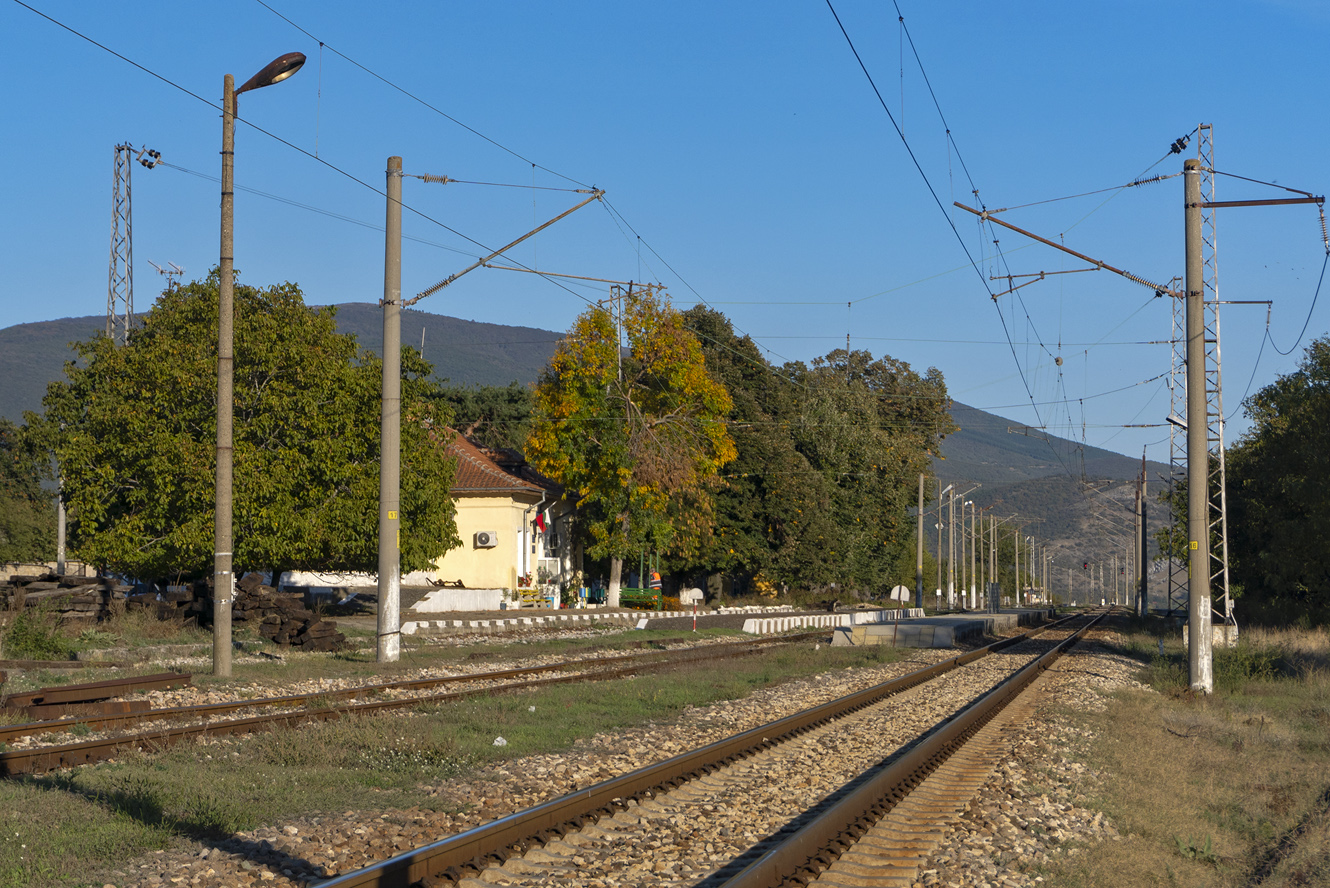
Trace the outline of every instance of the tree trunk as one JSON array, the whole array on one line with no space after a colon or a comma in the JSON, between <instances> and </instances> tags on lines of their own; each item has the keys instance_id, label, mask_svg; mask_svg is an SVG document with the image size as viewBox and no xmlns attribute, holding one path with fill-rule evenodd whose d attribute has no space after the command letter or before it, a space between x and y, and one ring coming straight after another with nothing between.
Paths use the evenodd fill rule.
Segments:
<instances>
[{"instance_id":1,"label":"tree trunk","mask_svg":"<svg viewBox=\"0 0 1330 888\"><path fill-rule=\"evenodd\" d=\"M610 574L605 606L616 608L620 606L620 592L622 576L623 559L619 557L610 557Z\"/></svg>"}]
</instances>

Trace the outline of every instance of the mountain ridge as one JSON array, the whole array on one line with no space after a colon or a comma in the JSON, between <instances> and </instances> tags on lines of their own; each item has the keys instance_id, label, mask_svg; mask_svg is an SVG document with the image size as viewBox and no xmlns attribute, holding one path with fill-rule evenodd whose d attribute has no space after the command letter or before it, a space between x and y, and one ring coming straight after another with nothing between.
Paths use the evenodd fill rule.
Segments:
<instances>
[{"instance_id":1,"label":"mountain ridge","mask_svg":"<svg viewBox=\"0 0 1330 888\"><path fill-rule=\"evenodd\" d=\"M513 381L524 383L536 380L563 334L531 327L482 323L407 309L402 312L402 343L419 346L424 331L424 354L435 366L435 378L456 385L505 385ZM41 399L49 382L62 378L64 364L77 358L70 344L89 339L105 329L104 316L84 316L13 325L0 331L0 416L21 423L24 410L41 411ZM360 347L379 353L382 345L382 310L372 303L344 303L332 305L339 332L354 334Z\"/></svg>"}]
</instances>

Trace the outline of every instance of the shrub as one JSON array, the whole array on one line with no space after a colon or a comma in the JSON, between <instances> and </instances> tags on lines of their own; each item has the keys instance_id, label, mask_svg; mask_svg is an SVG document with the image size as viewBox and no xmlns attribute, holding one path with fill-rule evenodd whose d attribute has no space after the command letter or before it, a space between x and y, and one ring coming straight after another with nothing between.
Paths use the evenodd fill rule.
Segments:
<instances>
[{"instance_id":1,"label":"shrub","mask_svg":"<svg viewBox=\"0 0 1330 888\"><path fill-rule=\"evenodd\" d=\"M59 632L58 618L53 612L37 607L25 608L14 616L0 641L0 648L8 658L42 660L67 659L72 651L69 645Z\"/></svg>"},{"instance_id":2,"label":"shrub","mask_svg":"<svg viewBox=\"0 0 1330 888\"><path fill-rule=\"evenodd\" d=\"M1214 678L1216 686L1230 691L1238 689L1248 681L1271 681L1281 674L1279 650L1271 647L1258 647L1240 643L1237 647L1226 649L1217 647L1213 651Z\"/></svg>"}]
</instances>

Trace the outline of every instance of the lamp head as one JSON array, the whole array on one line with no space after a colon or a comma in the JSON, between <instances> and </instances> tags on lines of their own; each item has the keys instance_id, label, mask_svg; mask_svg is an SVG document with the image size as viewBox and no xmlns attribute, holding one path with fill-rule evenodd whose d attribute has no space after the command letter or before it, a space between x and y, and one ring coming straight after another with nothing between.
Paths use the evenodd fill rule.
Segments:
<instances>
[{"instance_id":1,"label":"lamp head","mask_svg":"<svg viewBox=\"0 0 1330 888\"><path fill-rule=\"evenodd\" d=\"M306 56L299 52L291 52L283 55L273 60L236 90L236 94L274 84L290 77L302 67L306 60Z\"/></svg>"}]
</instances>

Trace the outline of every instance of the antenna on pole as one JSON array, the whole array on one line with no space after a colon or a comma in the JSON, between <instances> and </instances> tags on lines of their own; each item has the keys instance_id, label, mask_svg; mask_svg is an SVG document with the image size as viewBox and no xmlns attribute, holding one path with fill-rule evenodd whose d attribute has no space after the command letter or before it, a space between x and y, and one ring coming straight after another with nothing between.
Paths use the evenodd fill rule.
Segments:
<instances>
[{"instance_id":1,"label":"antenna on pole","mask_svg":"<svg viewBox=\"0 0 1330 888\"><path fill-rule=\"evenodd\" d=\"M119 344L126 343L133 318L132 225L131 184L131 161L137 159L145 168L152 169L160 159L160 153L146 148L135 149L127 143L114 146L113 179L113 202L108 275L108 293L106 335Z\"/></svg>"}]
</instances>

